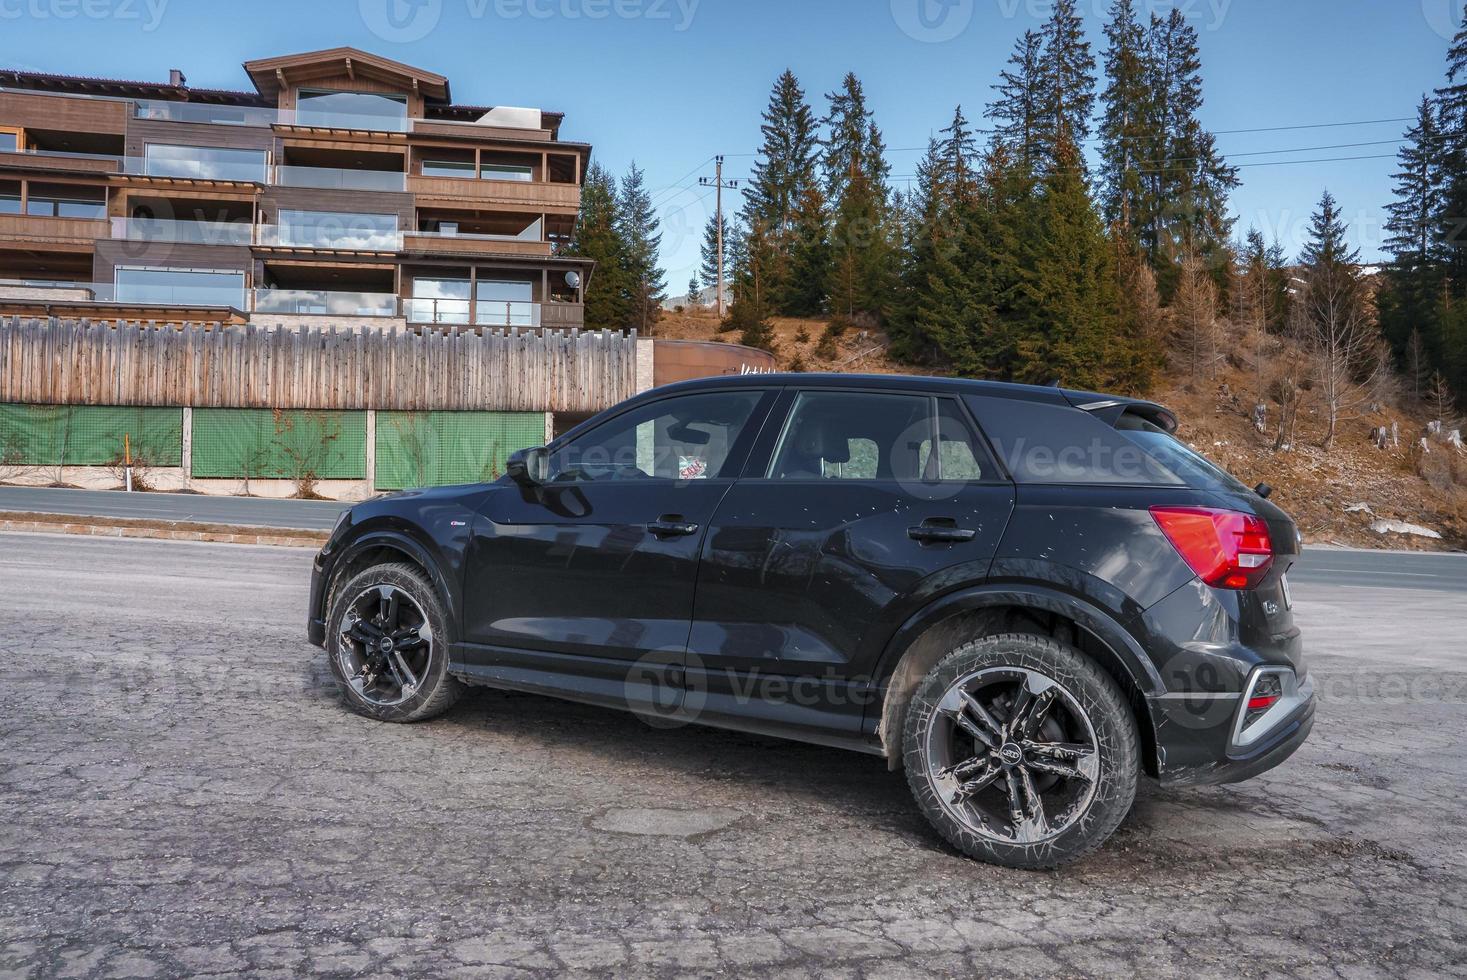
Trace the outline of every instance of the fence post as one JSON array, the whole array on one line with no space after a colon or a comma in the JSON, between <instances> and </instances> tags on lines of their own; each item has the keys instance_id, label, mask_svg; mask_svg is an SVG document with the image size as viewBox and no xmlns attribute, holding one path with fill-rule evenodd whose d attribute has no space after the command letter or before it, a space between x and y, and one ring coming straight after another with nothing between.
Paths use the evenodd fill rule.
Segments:
<instances>
[{"instance_id":1,"label":"fence post","mask_svg":"<svg viewBox=\"0 0 1467 980\"><path fill-rule=\"evenodd\" d=\"M181 464L184 490L191 489L192 449L192 407L185 405L182 409L181 453Z\"/></svg>"},{"instance_id":2,"label":"fence post","mask_svg":"<svg viewBox=\"0 0 1467 980\"><path fill-rule=\"evenodd\" d=\"M365 415L365 488L363 499L370 498L375 491L375 469L376 461L375 446L376 410L367 408Z\"/></svg>"}]
</instances>

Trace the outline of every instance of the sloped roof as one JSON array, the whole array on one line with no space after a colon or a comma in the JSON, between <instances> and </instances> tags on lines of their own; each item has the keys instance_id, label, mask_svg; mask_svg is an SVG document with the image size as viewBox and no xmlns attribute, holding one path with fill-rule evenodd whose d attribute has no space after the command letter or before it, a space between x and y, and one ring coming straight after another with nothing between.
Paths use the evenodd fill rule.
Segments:
<instances>
[{"instance_id":1,"label":"sloped roof","mask_svg":"<svg viewBox=\"0 0 1467 980\"><path fill-rule=\"evenodd\" d=\"M329 49L246 61L243 66L260 93L265 96L277 95L285 79L296 81L345 73L350 77L362 76L401 85L405 88L423 94L428 100L436 102L451 102L449 83L445 76L350 47L340 47Z\"/></svg>"}]
</instances>

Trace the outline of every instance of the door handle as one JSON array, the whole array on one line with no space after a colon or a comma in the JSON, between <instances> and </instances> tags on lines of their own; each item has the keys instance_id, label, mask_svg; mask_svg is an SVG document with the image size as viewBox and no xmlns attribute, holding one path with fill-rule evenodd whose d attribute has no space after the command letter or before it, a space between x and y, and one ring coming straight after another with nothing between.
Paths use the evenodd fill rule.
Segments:
<instances>
[{"instance_id":1,"label":"door handle","mask_svg":"<svg viewBox=\"0 0 1467 980\"><path fill-rule=\"evenodd\" d=\"M976 530L957 527L954 522L941 524L925 522L921 525L909 527L908 534L911 539L923 543L959 543L973 540L976 536Z\"/></svg>"},{"instance_id":2,"label":"door handle","mask_svg":"<svg viewBox=\"0 0 1467 980\"><path fill-rule=\"evenodd\" d=\"M648 531L658 538L667 537L688 536L697 533L700 526L696 523L684 521L680 515L665 515L647 525Z\"/></svg>"}]
</instances>

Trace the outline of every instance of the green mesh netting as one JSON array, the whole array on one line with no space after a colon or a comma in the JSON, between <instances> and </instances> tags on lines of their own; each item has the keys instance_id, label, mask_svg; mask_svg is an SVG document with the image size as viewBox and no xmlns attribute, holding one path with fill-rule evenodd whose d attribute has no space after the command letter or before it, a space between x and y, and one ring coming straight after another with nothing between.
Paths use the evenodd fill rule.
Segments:
<instances>
[{"instance_id":1,"label":"green mesh netting","mask_svg":"<svg viewBox=\"0 0 1467 980\"><path fill-rule=\"evenodd\" d=\"M505 460L513 451L545 443L546 422L544 413L478 412L377 412L375 440L375 489L388 490L492 481L503 474Z\"/></svg>"},{"instance_id":2,"label":"green mesh netting","mask_svg":"<svg viewBox=\"0 0 1467 980\"><path fill-rule=\"evenodd\" d=\"M276 478L295 479L308 474L318 479L365 479L365 412L339 411L199 408L192 412L192 476L199 478Z\"/></svg>"},{"instance_id":3,"label":"green mesh netting","mask_svg":"<svg viewBox=\"0 0 1467 980\"><path fill-rule=\"evenodd\" d=\"M134 460L151 466L172 467L181 466L182 408L0 404L0 462L8 465L69 466L102 466L121 460L127 445Z\"/></svg>"}]
</instances>

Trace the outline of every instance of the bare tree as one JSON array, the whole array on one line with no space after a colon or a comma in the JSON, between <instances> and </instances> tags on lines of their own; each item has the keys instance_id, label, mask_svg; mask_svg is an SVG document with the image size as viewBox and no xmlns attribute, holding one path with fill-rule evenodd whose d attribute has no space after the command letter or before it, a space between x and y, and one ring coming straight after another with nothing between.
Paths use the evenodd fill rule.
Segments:
<instances>
[{"instance_id":1,"label":"bare tree","mask_svg":"<svg viewBox=\"0 0 1467 980\"><path fill-rule=\"evenodd\" d=\"M1413 400L1419 402L1428 390L1428 386L1434 379L1428 378L1429 362L1424 341L1418 328L1412 327L1405 352L1406 358L1407 380L1410 386Z\"/></svg>"},{"instance_id":2,"label":"bare tree","mask_svg":"<svg viewBox=\"0 0 1467 980\"><path fill-rule=\"evenodd\" d=\"M1172 316L1177 332L1179 352L1186 361L1191 378L1195 382L1205 375L1209 379L1216 378L1216 367L1219 356L1219 328L1217 312L1218 301L1217 288L1204 263L1194 255L1188 255L1182 262L1181 274L1171 309Z\"/></svg>"},{"instance_id":3,"label":"bare tree","mask_svg":"<svg viewBox=\"0 0 1467 980\"><path fill-rule=\"evenodd\" d=\"M1346 244L1346 230L1333 197L1326 192L1312 222L1311 240L1306 246L1301 270L1304 280L1302 300L1307 339L1326 419L1326 430L1321 445L1327 451L1332 450L1341 422L1358 416L1361 410L1378 396L1378 388L1388 369L1375 316L1361 282L1358 251Z\"/></svg>"},{"instance_id":4,"label":"bare tree","mask_svg":"<svg viewBox=\"0 0 1467 980\"><path fill-rule=\"evenodd\" d=\"M1445 378L1439 370L1433 373L1427 393L1427 400L1435 420L1440 423L1443 430L1453 427L1455 420L1455 404L1453 394Z\"/></svg>"},{"instance_id":5,"label":"bare tree","mask_svg":"<svg viewBox=\"0 0 1467 980\"><path fill-rule=\"evenodd\" d=\"M1230 299L1230 318L1252 350L1252 359L1255 415L1266 412L1266 401L1268 397L1268 366L1273 340L1268 331L1267 316L1268 288L1266 267L1241 262L1233 277Z\"/></svg>"}]
</instances>

